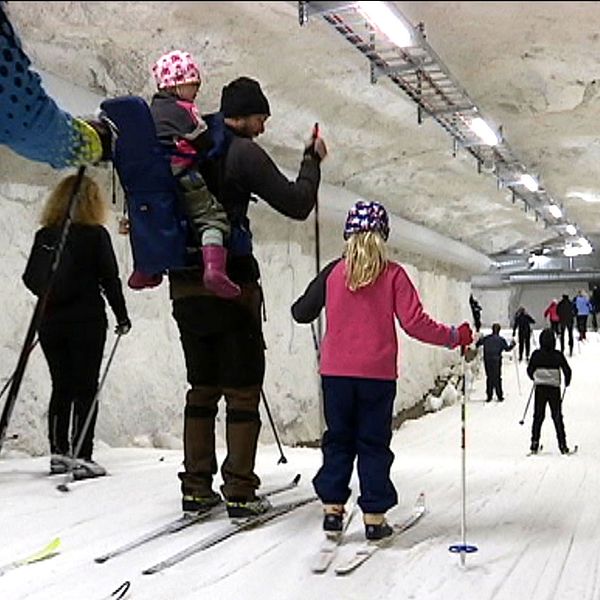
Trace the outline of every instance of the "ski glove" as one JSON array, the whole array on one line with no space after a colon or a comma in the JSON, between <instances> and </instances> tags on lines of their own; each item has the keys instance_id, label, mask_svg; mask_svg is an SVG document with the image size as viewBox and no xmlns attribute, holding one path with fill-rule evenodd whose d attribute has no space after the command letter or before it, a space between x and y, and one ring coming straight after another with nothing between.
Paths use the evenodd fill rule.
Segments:
<instances>
[{"instance_id":1,"label":"ski glove","mask_svg":"<svg viewBox=\"0 0 600 600\"><path fill-rule=\"evenodd\" d=\"M467 322L463 322L457 329L458 333L458 346L469 346L473 341L473 334L470 326Z\"/></svg>"},{"instance_id":2,"label":"ski glove","mask_svg":"<svg viewBox=\"0 0 600 600\"><path fill-rule=\"evenodd\" d=\"M315 136L314 132L313 130L313 135L309 141L305 145L304 156L309 156L315 159L319 163L326 157L328 153L326 145L324 141L321 137Z\"/></svg>"},{"instance_id":3,"label":"ski glove","mask_svg":"<svg viewBox=\"0 0 600 600\"><path fill-rule=\"evenodd\" d=\"M131 321L127 318L119 322L115 328L115 333L118 335L125 335L130 331L131 327Z\"/></svg>"},{"instance_id":4,"label":"ski glove","mask_svg":"<svg viewBox=\"0 0 600 600\"><path fill-rule=\"evenodd\" d=\"M99 159L101 161L110 161L112 158L112 153L113 133L108 123L101 117L98 119L85 119L84 121L96 132L101 144L101 155Z\"/></svg>"}]
</instances>

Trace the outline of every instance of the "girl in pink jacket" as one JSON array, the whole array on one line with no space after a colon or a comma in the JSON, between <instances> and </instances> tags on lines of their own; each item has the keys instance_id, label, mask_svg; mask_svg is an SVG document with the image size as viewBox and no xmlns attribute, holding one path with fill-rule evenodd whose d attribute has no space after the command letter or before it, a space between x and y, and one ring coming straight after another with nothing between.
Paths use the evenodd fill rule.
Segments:
<instances>
[{"instance_id":1,"label":"girl in pink jacket","mask_svg":"<svg viewBox=\"0 0 600 600\"><path fill-rule=\"evenodd\" d=\"M305 292L292 306L293 317L299 324L314 321L325 306L327 327L321 345L320 367L327 429L322 440L323 464L312 483L324 506L324 531L341 531L344 506L351 493L349 485L356 457L360 487L358 503L362 511L367 539L376 540L391 535L392 529L385 519L385 512L397 504L397 494L389 475L394 456L390 448L393 408L396 391L398 343L395 324L397 320L407 334L423 342L449 348L472 343L472 332L467 322L456 328L436 322L424 312L419 296L405 270L398 264L387 259L385 244L389 234L388 214L378 202L359 201L349 210L344 231L346 245L343 257L328 264L309 285Z\"/></svg>"}]
</instances>

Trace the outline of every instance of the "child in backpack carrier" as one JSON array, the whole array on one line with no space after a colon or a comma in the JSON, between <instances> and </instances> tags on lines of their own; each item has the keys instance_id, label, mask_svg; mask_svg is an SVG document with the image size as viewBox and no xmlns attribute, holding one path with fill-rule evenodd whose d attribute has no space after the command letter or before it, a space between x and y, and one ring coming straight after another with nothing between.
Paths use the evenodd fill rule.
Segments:
<instances>
[{"instance_id":1,"label":"child in backpack carrier","mask_svg":"<svg viewBox=\"0 0 600 600\"><path fill-rule=\"evenodd\" d=\"M530 450L533 454L538 452L541 429L545 416L546 404L550 405L551 414L555 427L559 449L562 454L569 454L569 449L567 444L562 412L561 383L561 369L565 379L565 389L570 384L572 372L562 352L555 349L555 336L553 330L546 328L540 334L540 348L534 351L527 368L527 375L534 381L535 393L535 401Z\"/></svg>"},{"instance_id":2,"label":"child in backpack carrier","mask_svg":"<svg viewBox=\"0 0 600 600\"><path fill-rule=\"evenodd\" d=\"M171 168L182 192L185 211L201 246L204 270L203 283L208 290L223 298L232 298L240 295L240 288L228 278L226 271L227 251L224 245L230 233L230 224L225 210L209 190L197 167L197 161L200 154L209 150L211 145L210 134L194 103L201 83L200 68L188 52L175 50L160 57L151 69L159 91L152 98L150 107L158 138L172 153ZM162 274L147 276L136 270L127 283L136 290L161 284Z\"/></svg>"},{"instance_id":3,"label":"child in backpack carrier","mask_svg":"<svg viewBox=\"0 0 600 600\"><path fill-rule=\"evenodd\" d=\"M394 457L390 448L394 402L396 391L398 344L396 330L396 322L412 337L429 344L450 348L469 345L473 340L470 325L465 322L457 328L438 323L425 313L416 290L402 266L386 258L385 244L389 233L388 216L384 207L376 202L358 201L348 214L344 228L345 250L342 258L334 260L322 270L292 307L292 315L298 323L308 323L314 320L325 306L327 328L321 345L320 366L327 429L322 440L323 464L313 480L314 487L323 504L324 514L323 529L327 532L340 532L343 527L344 507L351 493L349 485L356 457L360 487L358 504L362 511L366 539L378 540L392 535L393 529L386 521L384 513L397 504L397 494L389 475Z\"/></svg>"}]
</instances>

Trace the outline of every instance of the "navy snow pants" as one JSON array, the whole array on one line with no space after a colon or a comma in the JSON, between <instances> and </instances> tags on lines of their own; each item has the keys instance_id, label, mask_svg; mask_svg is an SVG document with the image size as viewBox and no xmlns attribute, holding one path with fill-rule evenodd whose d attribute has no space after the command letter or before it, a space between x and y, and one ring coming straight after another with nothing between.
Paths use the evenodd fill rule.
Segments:
<instances>
[{"instance_id":1,"label":"navy snow pants","mask_svg":"<svg viewBox=\"0 0 600 600\"><path fill-rule=\"evenodd\" d=\"M325 417L327 428L322 441L323 464L313 480L313 484L319 498L326 504L345 504L351 493L349 485L356 457L360 487L359 506L364 513L384 513L397 504L397 494L390 478L390 471L394 456L390 448L393 404L396 392L396 381L350 377L322 376Z\"/></svg>"}]
</instances>

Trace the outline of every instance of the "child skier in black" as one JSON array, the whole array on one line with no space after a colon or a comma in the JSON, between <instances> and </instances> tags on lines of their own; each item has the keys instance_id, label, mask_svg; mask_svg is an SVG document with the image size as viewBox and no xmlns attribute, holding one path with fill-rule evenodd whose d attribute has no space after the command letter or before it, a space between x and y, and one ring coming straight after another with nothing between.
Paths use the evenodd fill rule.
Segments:
<instances>
[{"instance_id":1,"label":"child skier in black","mask_svg":"<svg viewBox=\"0 0 600 600\"><path fill-rule=\"evenodd\" d=\"M544 329L540 335L540 348L534 351L527 368L528 376L534 381L535 391L535 404L531 440L531 453L538 453L541 428L545 415L546 403L550 405L552 418L554 422L559 448L562 454L569 454L569 449L567 445L561 408L562 400L560 391L561 379L560 371L564 372L565 382L565 388L569 386L572 372L563 354L555 349L555 337L552 329Z\"/></svg>"}]
</instances>

